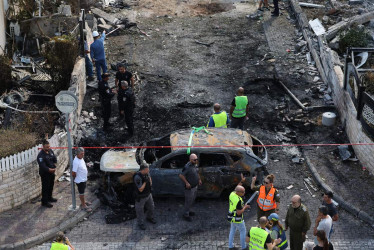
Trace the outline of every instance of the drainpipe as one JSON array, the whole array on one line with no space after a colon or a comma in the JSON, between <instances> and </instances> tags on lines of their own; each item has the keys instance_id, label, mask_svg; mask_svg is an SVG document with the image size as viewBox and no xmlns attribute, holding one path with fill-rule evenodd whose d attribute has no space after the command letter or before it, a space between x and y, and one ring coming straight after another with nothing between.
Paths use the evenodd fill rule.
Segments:
<instances>
[{"instance_id":1,"label":"drainpipe","mask_svg":"<svg viewBox=\"0 0 374 250\"><path fill-rule=\"evenodd\" d=\"M0 55L3 55L5 52L6 36L5 29L6 31L5 20L6 20L5 17L4 0L0 0L0 36Z\"/></svg>"},{"instance_id":2,"label":"drainpipe","mask_svg":"<svg viewBox=\"0 0 374 250\"><path fill-rule=\"evenodd\" d=\"M331 106L327 105L323 106L317 106L305 107L293 93L279 80L277 82L280 84L287 93L300 108L305 111L309 111L323 109L328 109L335 108L335 106Z\"/></svg>"}]
</instances>

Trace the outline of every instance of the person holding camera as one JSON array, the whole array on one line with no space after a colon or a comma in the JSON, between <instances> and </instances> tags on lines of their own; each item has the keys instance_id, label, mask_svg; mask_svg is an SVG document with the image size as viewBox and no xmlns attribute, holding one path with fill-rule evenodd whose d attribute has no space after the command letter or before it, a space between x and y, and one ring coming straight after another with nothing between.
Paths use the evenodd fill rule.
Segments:
<instances>
[{"instance_id":1,"label":"person holding camera","mask_svg":"<svg viewBox=\"0 0 374 250\"><path fill-rule=\"evenodd\" d=\"M135 173L133 179L135 186L135 207L138 224L140 229L145 230L146 228L144 222L145 216L144 209L148 210L147 211L147 215L146 217L149 222L156 224L156 220L154 218L154 203L153 198L151 193L152 179L149 173L149 167L147 163L142 163L138 172Z\"/></svg>"},{"instance_id":2,"label":"person holding camera","mask_svg":"<svg viewBox=\"0 0 374 250\"><path fill-rule=\"evenodd\" d=\"M56 241L51 244L51 246L50 250L73 250L75 249L72 245L69 240L64 234L65 233L61 232L62 231L58 232L56 237ZM65 245L64 243L65 241Z\"/></svg>"}]
</instances>

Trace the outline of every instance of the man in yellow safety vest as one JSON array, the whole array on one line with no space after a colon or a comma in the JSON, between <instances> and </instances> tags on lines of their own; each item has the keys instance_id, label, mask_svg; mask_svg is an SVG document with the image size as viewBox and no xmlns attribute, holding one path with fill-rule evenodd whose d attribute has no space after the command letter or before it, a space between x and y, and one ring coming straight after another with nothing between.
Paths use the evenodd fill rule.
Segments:
<instances>
[{"instance_id":1,"label":"man in yellow safety vest","mask_svg":"<svg viewBox=\"0 0 374 250\"><path fill-rule=\"evenodd\" d=\"M220 104L216 103L214 105L214 114L211 116L207 125L207 127L214 127L223 128L227 128L227 127L230 122L230 118L229 120L228 115L225 111L221 111L221 109Z\"/></svg>"},{"instance_id":2,"label":"man in yellow safety vest","mask_svg":"<svg viewBox=\"0 0 374 250\"><path fill-rule=\"evenodd\" d=\"M244 121L248 119L249 107L248 100L247 96L244 95L244 88L240 87L237 92L237 95L233 100L231 104L230 113L231 124L231 128L238 128L242 130L243 130L244 126Z\"/></svg>"},{"instance_id":3,"label":"man in yellow safety vest","mask_svg":"<svg viewBox=\"0 0 374 250\"><path fill-rule=\"evenodd\" d=\"M264 216L260 218L258 227L251 227L251 228L246 238L246 242L249 243L249 250L260 250L267 249L271 250L277 245L281 242L281 238L276 239L273 243L270 235L265 229L265 228L267 224L267 218Z\"/></svg>"}]
</instances>

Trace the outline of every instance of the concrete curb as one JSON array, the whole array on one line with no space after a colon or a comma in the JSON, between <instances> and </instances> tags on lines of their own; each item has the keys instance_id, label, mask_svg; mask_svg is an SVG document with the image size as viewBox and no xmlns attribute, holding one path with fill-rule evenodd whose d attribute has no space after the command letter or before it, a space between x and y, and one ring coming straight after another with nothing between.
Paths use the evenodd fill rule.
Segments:
<instances>
[{"instance_id":1,"label":"concrete curb","mask_svg":"<svg viewBox=\"0 0 374 250\"><path fill-rule=\"evenodd\" d=\"M93 202L91 207L92 209L91 213L81 210L76 213L73 217L54 227L36 236L31 237L21 241L0 246L0 250L17 249L21 250L30 248L37 245L41 244L49 240L53 239L58 231L64 231L69 229L75 226L78 222L82 221L86 217L87 217L95 210L100 206L100 200L96 198Z\"/></svg>"},{"instance_id":2,"label":"concrete curb","mask_svg":"<svg viewBox=\"0 0 374 250\"><path fill-rule=\"evenodd\" d=\"M290 3L293 10L296 16L298 23L298 25L302 28L302 32L305 40L307 41L309 49L316 63L316 66L323 80L327 85L328 81L324 71L321 61L316 50L313 45L311 38L308 36L311 34L308 28L308 21L306 16L303 12L299 4L299 0L291 0ZM366 212L362 211L351 204L347 202L339 195L334 193L334 198L340 205L344 209L355 216L369 224L374 228L374 218L367 214ZM303 151L303 153L307 164L309 168L312 173L314 178L324 191L333 191L322 179L318 173L316 169L305 154Z\"/></svg>"},{"instance_id":3,"label":"concrete curb","mask_svg":"<svg viewBox=\"0 0 374 250\"><path fill-rule=\"evenodd\" d=\"M336 200L343 209L367 223L372 227L374 228L374 218L369 215L365 212L359 209L353 205L348 202L344 200L344 198L334 192L322 179L318 173L317 170L311 162L309 158L303 152L303 155L306 161L308 167L317 183L321 187L324 192L328 191L332 191L334 194L334 200Z\"/></svg>"}]
</instances>

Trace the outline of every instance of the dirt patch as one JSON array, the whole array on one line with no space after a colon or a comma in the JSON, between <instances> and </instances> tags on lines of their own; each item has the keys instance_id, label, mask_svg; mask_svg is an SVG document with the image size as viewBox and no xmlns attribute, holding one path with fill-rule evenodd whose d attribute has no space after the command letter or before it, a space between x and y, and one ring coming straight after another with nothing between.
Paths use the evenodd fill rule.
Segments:
<instances>
[{"instance_id":1,"label":"dirt patch","mask_svg":"<svg viewBox=\"0 0 374 250\"><path fill-rule=\"evenodd\" d=\"M205 3L207 4L198 4L197 6L193 6L192 9L194 9L198 14L207 15L212 15L212 14L224 12L230 10L234 8L232 4L211 3Z\"/></svg>"}]
</instances>

